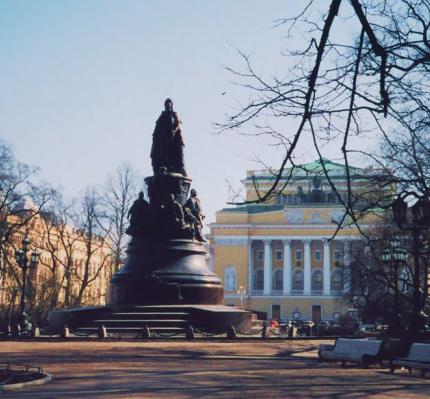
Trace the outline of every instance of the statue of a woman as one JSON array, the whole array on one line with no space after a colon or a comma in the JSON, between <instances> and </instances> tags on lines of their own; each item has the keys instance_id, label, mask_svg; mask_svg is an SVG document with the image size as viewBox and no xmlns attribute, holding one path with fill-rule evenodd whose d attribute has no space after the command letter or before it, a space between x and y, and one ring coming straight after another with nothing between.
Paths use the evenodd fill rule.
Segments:
<instances>
[{"instance_id":1,"label":"statue of a woman","mask_svg":"<svg viewBox=\"0 0 430 399\"><path fill-rule=\"evenodd\" d=\"M173 111L173 103L171 99L166 99L165 104L164 102L165 109L161 114L157 121L153 135L153 140L151 152L152 165L154 173L155 174L166 172L179 173L186 175L184 164L183 148L184 146L180 126L180 121L177 113Z\"/></svg>"}]
</instances>

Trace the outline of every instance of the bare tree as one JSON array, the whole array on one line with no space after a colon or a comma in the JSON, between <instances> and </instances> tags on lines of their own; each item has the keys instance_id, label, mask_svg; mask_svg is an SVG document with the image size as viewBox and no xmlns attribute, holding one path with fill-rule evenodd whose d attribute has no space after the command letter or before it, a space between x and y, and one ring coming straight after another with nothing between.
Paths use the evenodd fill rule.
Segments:
<instances>
[{"instance_id":1,"label":"bare tree","mask_svg":"<svg viewBox=\"0 0 430 399\"><path fill-rule=\"evenodd\" d=\"M354 242L351 251L350 282L351 290L345 292L345 298L360 310L364 321L373 323L377 317L392 324L399 314L402 327L411 326L413 322L412 318L414 302L413 282L415 270L413 266L414 246L410 236L397 228L388 216L369 232L371 239ZM393 237L397 237L400 250L405 250L410 257L402 261L391 259L385 263L383 259L384 250L391 251L395 249L391 247ZM419 255L423 263L428 263L430 255L427 236L422 238ZM420 280L424 281L427 275L425 269L420 269Z\"/></svg>"},{"instance_id":2,"label":"bare tree","mask_svg":"<svg viewBox=\"0 0 430 399\"><path fill-rule=\"evenodd\" d=\"M41 213L54 194L54 190L45 183L40 181L36 181L38 170L17 160L10 146L0 141L0 296L9 301L9 316L14 310L15 299L21 289L22 282L21 276L15 263L15 252L20 243L16 238L20 236L31 227L35 220Z\"/></svg>"},{"instance_id":3,"label":"bare tree","mask_svg":"<svg viewBox=\"0 0 430 399\"><path fill-rule=\"evenodd\" d=\"M108 239L108 233L101 227L102 209L102 201L97 191L93 188L87 188L81 200L76 225L82 235L83 249L83 257L80 265L75 268L74 278L74 286L77 287L73 300L73 304L77 305L81 304L92 282L96 281L107 267L110 267L110 262L111 256L110 247L107 243ZM100 295L95 292L89 293L94 297L95 294Z\"/></svg>"},{"instance_id":4,"label":"bare tree","mask_svg":"<svg viewBox=\"0 0 430 399\"><path fill-rule=\"evenodd\" d=\"M256 72L249 56L239 51L245 63L245 71L230 70L237 79L237 83L248 90L250 100L229 117L226 122L218 125L220 131L244 128L253 122L261 134L265 134L285 147L285 154L279 167L273 170L273 180L269 190L259 194L255 202L263 202L271 198L292 175L286 175L287 168L295 168L295 154L305 136L311 137L314 145L314 150L320 159L327 179L352 220L358 224L349 169L351 156L359 154L373 165L380 167L382 175L392 175L396 173L375 154L367 153L352 143L354 137L372 135L390 141L394 131L428 132L430 118L430 44L429 40L430 18L430 4L428 0L332 0L324 15L315 14L316 4L311 0L300 14L294 17L277 19L276 25L286 28L289 39L297 31L308 39L305 48L287 50L288 60L294 60L286 78L268 78ZM345 201L340 195L323 165L324 145L330 140L338 140L338 148L346 166L347 174L346 178L349 195ZM269 127L267 121L274 117L295 123L297 128L290 132L280 132ZM350 37L334 34L336 29L346 28L357 27Z\"/></svg>"},{"instance_id":5,"label":"bare tree","mask_svg":"<svg viewBox=\"0 0 430 399\"><path fill-rule=\"evenodd\" d=\"M110 245L112 246L113 268L114 273L118 270L123 263L124 257L124 253L127 242L126 232L128 225L127 214L133 202L137 198L138 193L142 186L142 179L130 163L121 163L113 173L109 175L103 189L103 205L104 211L103 226L108 237Z\"/></svg>"},{"instance_id":6,"label":"bare tree","mask_svg":"<svg viewBox=\"0 0 430 399\"><path fill-rule=\"evenodd\" d=\"M50 204L48 212L44 212L41 219L40 244L39 248L50 255L46 262L42 257L40 264L42 268L45 268L49 276L46 279L50 281L50 296L49 309L53 309L59 305L59 297L61 289L64 289L64 306L69 306L72 302L71 298L72 278L76 272L75 267L76 253L83 235L82 231L74 228L73 224L77 217L74 200L69 201L65 200L61 194L57 192Z\"/></svg>"}]
</instances>

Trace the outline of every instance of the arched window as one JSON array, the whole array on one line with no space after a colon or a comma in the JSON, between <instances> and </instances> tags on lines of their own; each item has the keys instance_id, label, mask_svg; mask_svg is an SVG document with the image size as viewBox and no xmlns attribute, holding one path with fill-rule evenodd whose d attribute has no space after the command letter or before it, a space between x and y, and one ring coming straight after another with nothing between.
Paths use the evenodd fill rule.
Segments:
<instances>
[{"instance_id":1,"label":"arched window","mask_svg":"<svg viewBox=\"0 0 430 399\"><path fill-rule=\"evenodd\" d=\"M254 274L253 285L253 289L256 290L263 290L264 288L264 272L262 268L258 268L260 269L255 270Z\"/></svg>"},{"instance_id":2,"label":"arched window","mask_svg":"<svg viewBox=\"0 0 430 399\"><path fill-rule=\"evenodd\" d=\"M272 284L273 290L282 291L283 289L283 270L280 268L276 268L273 273L273 277Z\"/></svg>"},{"instance_id":3,"label":"arched window","mask_svg":"<svg viewBox=\"0 0 430 399\"><path fill-rule=\"evenodd\" d=\"M331 276L331 290L334 291L342 291L343 289L343 274L340 269L336 268L335 268L332 273Z\"/></svg>"},{"instance_id":4,"label":"arched window","mask_svg":"<svg viewBox=\"0 0 430 399\"><path fill-rule=\"evenodd\" d=\"M302 269L297 269L293 272L292 277L292 290L295 291L303 291L304 285L304 278Z\"/></svg>"},{"instance_id":5,"label":"arched window","mask_svg":"<svg viewBox=\"0 0 430 399\"><path fill-rule=\"evenodd\" d=\"M313 271L312 275L311 286L311 290L314 291L322 291L323 289L323 274L322 270L318 269L314 271Z\"/></svg>"},{"instance_id":6,"label":"arched window","mask_svg":"<svg viewBox=\"0 0 430 399\"><path fill-rule=\"evenodd\" d=\"M236 271L234 266L229 266L225 268L224 275L225 290L228 291L234 291L236 288Z\"/></svg>"}]
</instances>

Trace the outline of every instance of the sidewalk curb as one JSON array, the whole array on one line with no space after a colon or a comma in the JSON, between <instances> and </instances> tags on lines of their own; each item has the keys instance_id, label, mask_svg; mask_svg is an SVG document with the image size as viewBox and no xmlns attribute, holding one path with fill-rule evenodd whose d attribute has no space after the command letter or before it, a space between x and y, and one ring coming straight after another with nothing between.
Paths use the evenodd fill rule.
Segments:
<instances>
[{"instance_id":1,"label":"sidewalk curb","mask_svg":"<svg viewBox=\"0 0 430 399\"><path fill-rule=\"evenodd\" d=\"M45 377L36 380L19 383L0 386L0 393L3 392L16 390L36 385L41 385L47 383L52 380L53 376L52 375L48 373L44 373Z\"/></svg>"}]
</instances>

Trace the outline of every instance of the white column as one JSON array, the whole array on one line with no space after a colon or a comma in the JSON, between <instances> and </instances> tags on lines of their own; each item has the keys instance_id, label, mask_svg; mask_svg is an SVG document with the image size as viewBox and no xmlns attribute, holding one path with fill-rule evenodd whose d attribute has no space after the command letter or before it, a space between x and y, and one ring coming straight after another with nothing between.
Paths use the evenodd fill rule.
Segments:
<instances>
[{"instance_id":1,"label":"white column","mask_svg":"<svg viewBox=\"0 0 430 399\"><path fill-rule=\"evenodd\" d=\"M292 273L291 250L291 242L288 238L283 241L284 245L283 261L283 294L286 295L291 295L292 277Z\"/></svg>"},{"instance_id":2,"label":"white column","mask_svg":"<svg viewBox=\"0 0 430 399\"><path fill-rule=\"evenodd\" d=\"M323 291L324 295L330 295L331 293L331 286L330 288L331 283L330 262L330 244L328 240L329 239L324 239L323 242Z\"/></svg>"},{"instance_id":3,"label":"white column","mask_svg":"<svg viewBox=\"0 0 430 399\"><path fill-rule=\"evenodd\" d=\"M253 259L252 240L253 239L249 238L248 239L248 244L247 242L248 252L248 294L250 295L253 289L253 276L254 274Z\"/></svg>"},{"instance_id":4,"label":"white column","mask_svg":"<svg viewBox=\"0 0 430 399\"><path fill-rule=\"evenodd\" d=\"M311 258L310 241L311 240L307 239L305 240L304 241L304 295L311 295Z\"/></svg>"},{"instance_id":5,"label":"white column","mask_svg":"<svg viewBox=\"0 0 430 399\"><path fill-rule=\"evenodd\" d=\"M344 274L343 278L344 284L344 290L345 292L349 292L350 288L350 276L351 272L350 267L351 260L350 255L350 241L345 239L344 244Z\"/></svg>"},{"instance_id":6,"label":"white column","mask_svg":"<svg viewBox=\"0 0 430 399\"><path fill-rule=\"evenodd\" d=\"M269 239L265 239L264 242L264 290L263 294L266 295L270 295L271 291L272 273L272 261L271 244L271 240Z\"/></svg>"}]
</instances>

